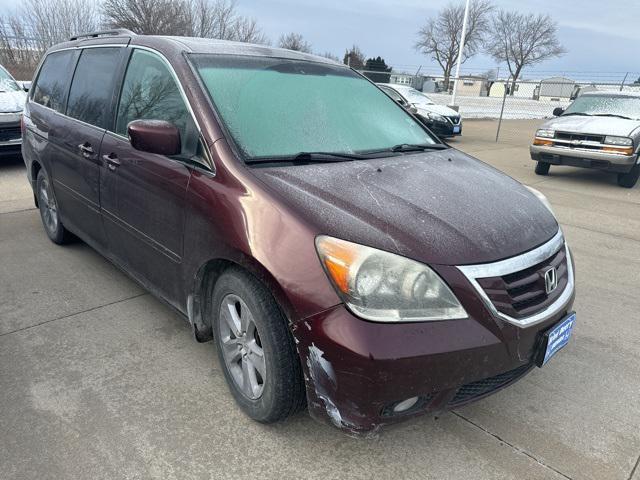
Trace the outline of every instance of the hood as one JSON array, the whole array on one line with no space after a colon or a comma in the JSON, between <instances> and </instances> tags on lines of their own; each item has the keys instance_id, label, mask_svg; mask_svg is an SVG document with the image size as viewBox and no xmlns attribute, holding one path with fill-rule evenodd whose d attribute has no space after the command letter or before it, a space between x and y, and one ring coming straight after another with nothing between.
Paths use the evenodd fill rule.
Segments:
<instances>
[{"instance_id":1,"label":"hood","mask_svg":"<svg viewBox=\"0 0 640 480\"><path fill-rule=\"evenodd\" d=\"M23 108L26 101L27 94L23 91L0 91L0 113L10 113L21 112Z\"/></svg>"},{"instance_id":2,"label":"hood","mask_svg":"<svg viewBox=\"0 0 640 480\"><path fill-rule=\"evenodd\" d=\"M430 112L449 117L454 116L459 116L460 114L454 110L448 107L442 105L421 103L422 104L416 104L416 108L418 109L418 113L422 111Z\"/></svg>"},{"instance_id":3,"label":"hood","mask_svg":"<svg viewBox=\"0 0 640 480\"><path fill-rule=\"evenodd\" d=\"M430 264L458 265L491 262L523 253L551 239L559 229L554 218L538 199L519 183L482 162L453 149L379 159L299 166L256 168L251 171L281 195L290 206L316 227L319 233L389 251Z\"/></svg>"},{"instance_id":4,"label":"hood","mask_svg":"<svg viewBox=\"0 0 640 480\"><path fill-rule=\"evenodd\" d=\"M560 116L547 121L539 128L546 128L560 131L584 134L621 136L628 136L640 126L640 121L636 120L631 120L613 117L596 117L574 116Z\"/></svg>"}]
</instances>

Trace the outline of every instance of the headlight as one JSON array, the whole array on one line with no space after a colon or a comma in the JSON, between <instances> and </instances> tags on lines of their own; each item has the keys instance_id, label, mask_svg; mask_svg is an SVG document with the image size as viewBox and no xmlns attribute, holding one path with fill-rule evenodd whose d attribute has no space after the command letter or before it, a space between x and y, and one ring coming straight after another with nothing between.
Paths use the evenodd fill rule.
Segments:
<instances>
[{"instance_id":1,"label":"headlight","mask_svg":"<svg viewBox=\"0 0 640 480\"><path fill-rule=\"evenodd\" d=\"M615 136L606 136L604 142L606 144L624 146L632 146L633 144L632 140L631 138Z\"/></svg>"},{"instance_id":2,"label":"headlight","mask_svg":"<svg viewBox=\"0 0 640 480\"><path fill-rule=\"evenodd\" d=\"M549 138L554 138L555 134L555 131L551 129L538 129L536 133L536 137Z\"/></svg>"},{"instance_id":3,"label":"headlight","mask_svg":"<svg viewBox=\"0 0 640 480\"><path fill-rule=\"evenodd\" d=\"M531 187L524 185L530 192L534 194L556 219L556 216L553 210L551 205L546 196L539 191Z\"/></svg>"},{"instance_id":4,"label":"headlight","mask_svg":"<svg viewBox=\"0 0 640 480\"><path fill-rule=\"evenodd\" d=\"M398 255L327 236L317 236L316 247L323 266L338 293L350 310L359 317L372 321L387 322L429 321L468 318L467 313L446 284L432 269L425 265Z\"/></svg>"},{"instance_id":5,"label":"headlight","mask_svg":"<svg viewBox=\"0 0 640 480\"><path fill-rule=\"evenodd\" d=\"M439 114L431 112L427 112L427 115L431 120L441 122L446 122L446 121L445 117Z\"/></svg>"}]
</instances>

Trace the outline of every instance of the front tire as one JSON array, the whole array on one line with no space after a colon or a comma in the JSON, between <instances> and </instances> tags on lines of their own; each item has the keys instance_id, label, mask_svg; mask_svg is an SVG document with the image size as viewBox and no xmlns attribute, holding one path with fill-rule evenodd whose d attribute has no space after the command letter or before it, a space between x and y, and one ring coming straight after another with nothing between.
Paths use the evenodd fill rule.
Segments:
<instances>
[{"instance_id":1,"label":"front tire","mask_svg":"<svg viewBox=\"0 0 640 480\"><path fill-rule=\"evenodd\" d=\"M627 173L622 173L618 174L617 181L618 185L625 188L631 188L635 186L638 181L640 177L640 164L635 164L631 171Z\"/></svg>"},{"instance_id":2,"label":"front tire","mask_svg":"<svg viewBox=\"0 0 640 480\"><path fill-rule=\"evenodd\" d=\"M543 176L547 175L550 169L550 164L545 162L542 162L538 161L535 168L535 172L537 175L541 175Z\"/></svg>"},{"instance_id":3,"label":"front tire","mask_svg":"<svg viewBox=\"0 0 640 480\"><path fill-rule=\"evenodd\" d=\"M50 240L57 244L64 244L69 242L73 239L71 233L65 228L60 219L58 205L51 183L51 181L44 169L40 169L37 176L36 185L36 193L38 202L38 206L45 231Z\"/></svg>"},{"instance_id":4,"label":"front tire","mask_svg":"<svg viewBox=\"0 0 640 480\"><path fill-rule=\"evenodd\" d=\"M238 268L231 268L223 273L215 284L209 311L213 321L213 331L219 360L228 385L238 405L250 418L263 423L272 423L286 419L304 407L306 398L301 366L286 320L269 291L253 276Z\"/></svg>"}]
</instances>

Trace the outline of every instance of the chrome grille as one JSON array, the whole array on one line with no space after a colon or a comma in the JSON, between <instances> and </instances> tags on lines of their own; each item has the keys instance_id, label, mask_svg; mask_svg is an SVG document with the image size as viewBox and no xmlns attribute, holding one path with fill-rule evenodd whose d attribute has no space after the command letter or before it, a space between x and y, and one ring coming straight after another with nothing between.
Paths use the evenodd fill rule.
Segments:
<instances>
[{"instance_id":1,"label":"chrome grille","mask_svg":"<svg viewBox=\"0 0 640 480\"><path fill-rule=\"evenodd\" d=\"M502 276L483 278L477 278L478 282L498 311L515 318L522 318L535 314L547 307L555 301L566 287L568 282L568 273L566 251L564 247L549 258L529 268ZM545 285L545 273L552 268L556 270L557 285L553 291L547 293Z\"/></svg>"}]
</instances>

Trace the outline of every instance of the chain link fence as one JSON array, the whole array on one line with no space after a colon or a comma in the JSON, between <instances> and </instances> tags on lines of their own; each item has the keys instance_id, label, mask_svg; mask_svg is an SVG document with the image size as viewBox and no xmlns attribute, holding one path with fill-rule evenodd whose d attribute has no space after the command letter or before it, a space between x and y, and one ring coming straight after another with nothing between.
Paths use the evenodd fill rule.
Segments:
<instances>
[{"instance_id":1,"label":"chain link fence","mask_svg":"<svg viewBox=\"0 0 640 480\"><path fill-rule=\"evenodd\" d=\"M640 83L626 83L627 78L639 78L639 74L626 74L623 81L578 81L564 77L552 77L536 81L526 80L513 81L509 80L491 80L478 76L468 76L460 77L457 83L454 108L458 110L465 121L472 120L483 120L493 122L490 129L484 124L482 131L498 142L522 137L522 128L530 129L535 133L535 128L546 119L554 116L554 110L559 107L564 109L580 94L591 91L617 91L640 92ZM446 106L454 105L453 91L455 82L452 78L447 84L441 79L416 75L385 72L360 71L366 76L376 82L410 86L425 93L435 104Z\"/></svg>"}]
</instances>

